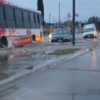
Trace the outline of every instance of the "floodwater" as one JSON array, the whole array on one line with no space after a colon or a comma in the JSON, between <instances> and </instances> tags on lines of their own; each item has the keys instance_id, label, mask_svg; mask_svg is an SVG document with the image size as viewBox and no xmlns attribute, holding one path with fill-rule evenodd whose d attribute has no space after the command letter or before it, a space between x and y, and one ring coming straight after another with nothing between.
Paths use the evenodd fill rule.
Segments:
<instances>
[{"instance_id":1,"label":"floodwater","mask_svg":"<svg viewBox=\"0 0 100 100\"><path fill-rule=\"evenodd\" d=\"M41 54L41 52L39 53L35 53L37 54L33 53L27 52L22 53L23 52L19 53L13 53L4 55L0 55L0 80L7 78L18 73L23 72L21 71L32 69L38 65L38 64L45 63L45 62L55 58L56 57L45 54Z\"/></svg>"},{"instance_id":2,"label":"floodwater","mask_svg":"<svg viewBox=\"0 0 100 100\"><path fill-rule=\"evenodd\" d=\"M2 55L4 56L0 56L0 79L3 79L8 77L8 75L6 73L8 62L8 55Z\"/></svg>"},{"instance_id":3,"label":"floodwater","mask_svg":"<svg viewBox=\"0 0 100 100\"><path fill-rule=\"evenodd\" d=\"M51 44L46 44L48 41L48 36L46 36L45 39L44 43L40 44L34 45L34 47L30 46L26 48L29 48L33 50L36 49L34 50L38 52L37 53L29 52L15 52L17 53L12 52L8 54L3 54L1 55L0 53L0 80L4 79L16 74L21 72L25 70L33 69L35 67L39 64L45 63L46 62L57 58L57 56L53 55L48 55L47 53L52 51L53 50L60 48L72 47L71 43L60 44L59 42L59 44L51 43L53 44L49 43ZM83 40L81 36L79 34L79 37L77 37L77 41L80 43L76 43L78 47L82 48L82 47L86 46L86 47L90 46L94 46L95 48L95 46L100 40L100 39L94 40L89 39ZM96 68L94 67L96 63L96 51L93 51L92 55L93 57L94 62L93 63L92 68Z\"/></svg>"},{"instance_id":4,"label":"floodwater","mask_svg":"<svg viewBox=\"0 0 100 100\"><path fill-rule=\"evenodd\" d=\"M99 62L100 56L100 48L95 49L94 47L90 52L77 57L76 58L64 63L51 68L47 70L35 73L28 76L19 81L16 82L15 85L8 90L0 94L0 100L33 100L31 99L38 100L100 100L100 60Z\"/></svg>"},{"instance_id":5,"label":"floodwater","mask_svg":"<svg viewBox=\"0 0 100 100\"><path fill-rule=\"evenodd\" d=\"M16 54L8 54L4 55L6 54L0 55L0 78L1 80L9 77L9 76L14 74L14 70L13 72L14 69L20 69L17 67L23 67L20 65L23 65L19 62L22 61L24 61L26 59L32 58L32 55L30 54L22 54L18 53L20 54L14 53Z\"/></svg>"}]
</instances>

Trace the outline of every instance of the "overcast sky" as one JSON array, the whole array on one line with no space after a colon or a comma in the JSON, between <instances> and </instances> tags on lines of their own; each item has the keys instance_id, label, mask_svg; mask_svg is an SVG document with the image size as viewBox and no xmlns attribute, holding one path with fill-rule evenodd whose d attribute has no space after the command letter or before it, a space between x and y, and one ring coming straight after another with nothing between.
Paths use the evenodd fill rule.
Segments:
<instances>
[{"instance_id":1,"label":"overcast sky","mask_svg":"<svg viewBox=\"0 0 100 100\"><path fill-rule=\"evenodd\" d=\"M63 21L67 19L67 15L68 13L72 13L72 0L50 0L44 0L45 14L45 20L48 21L49 19L49 13L51 13L51 21L53 22L57 22L58 20L58 13L59 15L58 11L58 7L59 1L60 1L61 5L61 20ZM76 0L76 11L79 16L78 18L77 16L77 20L83 20L83 21L90 17L91 16L100 16L100 0ZM33 9L37 9L37 0L9 0L9 1L14 3L20 6Z\"/></svg>"}]
</instances>

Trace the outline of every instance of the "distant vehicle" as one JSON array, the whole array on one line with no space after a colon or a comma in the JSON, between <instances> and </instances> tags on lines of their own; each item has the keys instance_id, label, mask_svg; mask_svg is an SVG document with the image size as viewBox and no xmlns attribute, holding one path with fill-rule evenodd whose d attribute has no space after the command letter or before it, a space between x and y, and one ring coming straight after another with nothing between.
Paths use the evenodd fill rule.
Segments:
<instances>
[{"instance_id":1,"label":"distant vehicle","mask_svg":"<svg viewBox=\"0 0 100 100\"><path fill-rule=\"evenodd\" d=\"M0 18L0 47L13 47L22 46L26 44L32 43L34 41L38 42L42 42L43 40L43 35L42 20L41 20L42 18L41 13L39 11L35 11L28 9L26 9L14 6L7 4L1 3L0 1L0 15L1 13Z\"/></svg>"},{"instance_id":2,"label":"distant vehicle","mask_svg":"<svg viewBox=\"0 0 100 100\"><path fill-rule=\"evenodd\" d=\"M83 33L83 37L86 38L97 38L97 33L96 29L95 24L88 24L84 26Z\"/></svg>"},{"instance_id":3,"label":"distant vehicle","mask_svg":"<svg viewBox=\"0 0 100 100\"><path fill-rule=\"evenodd\" d=\"M70 42L72 38L71 33L69 30L65 29L58 29L56 30L52 33L50 37L51 37L51 42Z\"/></svg>"}]
</instances>

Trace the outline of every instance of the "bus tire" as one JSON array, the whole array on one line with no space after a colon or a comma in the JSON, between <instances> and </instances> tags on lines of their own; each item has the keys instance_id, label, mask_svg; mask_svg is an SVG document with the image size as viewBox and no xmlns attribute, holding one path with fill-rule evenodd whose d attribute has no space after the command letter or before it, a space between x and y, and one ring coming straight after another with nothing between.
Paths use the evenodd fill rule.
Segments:
<instances>
[{"instance_id":1,"label":"bus tire","mask_svg":"<svg viewBox=\"0 0 100 100\"><path fill-rule=\"evenodd\" d=\"M3 36L0 38L0 46L3 47L8 47L8 42L7 37Z\"/></svg>"},{"instance_id":2,"label":"bus tire","mask_svg":"<svg viewBox=\"0 0 100 100\"><path fill-rule=\"evenodd\" d=\"M32 41L36 41L36 39L35 35L32 35Z\"/></svg>"}]
</instances>

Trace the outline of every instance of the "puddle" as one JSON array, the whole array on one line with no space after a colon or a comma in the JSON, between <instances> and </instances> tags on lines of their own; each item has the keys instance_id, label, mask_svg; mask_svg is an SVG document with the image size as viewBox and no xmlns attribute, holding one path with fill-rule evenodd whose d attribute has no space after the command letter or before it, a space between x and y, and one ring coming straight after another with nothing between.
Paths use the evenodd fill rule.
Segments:
<instances>
[{"instance_id":1,"label":"puddle","mask_svg":"<svg viewBox=\"0 0 100 100\"><path fill-rule=\"evenodd\" d=\"M8 75L4 73L0 73L0 80L7 79L9 76Z\"/></svg>"},{"instance_id":2,"label":"puddle","mask_svg":"<svg viewBox=\"0 0 100 100\"><path fill-rule=\"evenodd\" d=\"M51 56L40 52L35 54L33 53L26 52L24 53L13 53L6 55L0 55L0 72L1 72L0 76L0 80L4 79L16 74L26 70L30 70L37 66L38 65L46 62L56 58L55 56Z\"/></svg>"},{"instance_id":3,"label":"puddle","mask_svg":"<svg viewBox=\"0 0 100 100\"><path fill-rule=\"evenodd\" d=\"M0 80L7 78L11 75L12 75L12 72L14 75L15 70L19 69L24 66L28 66L28 64L26 63L22 63L21 65L21 61L25 61L26 60L27 62L27 59L31 59L32 58L32 54L30 53L13 53L15 54L11 53L13 54L3 55L5 54L0 55Z\"/></svg>"},{"instance_id":4,"label":"puddle","mask_svg":"<svg viewBox=\"0 0 100 100\"><path fill-rule=\"evenodd\" d=\"M0 63L4 63L8 61L8 55L0 55Z\"/></svg>"}]
</instances>

